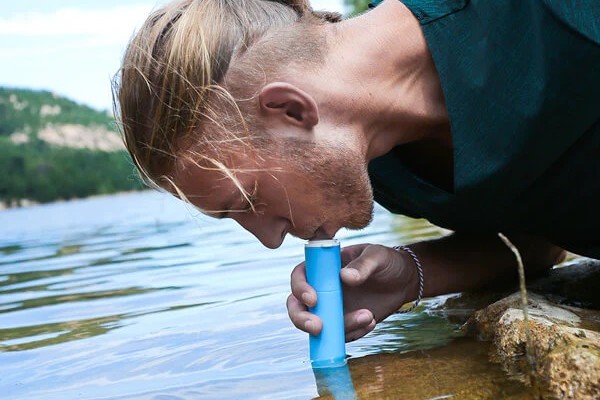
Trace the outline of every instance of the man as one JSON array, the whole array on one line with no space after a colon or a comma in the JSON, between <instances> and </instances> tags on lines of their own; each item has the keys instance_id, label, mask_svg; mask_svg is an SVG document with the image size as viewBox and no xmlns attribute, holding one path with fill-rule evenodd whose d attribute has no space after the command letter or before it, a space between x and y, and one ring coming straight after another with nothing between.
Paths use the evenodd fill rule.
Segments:
<instances>
[{"instance_id":1,"label":"man","mask_svg":"<svg viewBox=\"0 0 600 400\"><path fill-rule=\"evenodd\" d=\"M591 1L575 7L558 1L455 1L441 2L385 0L366 15L335 23L335 16L313 12L304 1L251 0L243 3L183 0L154 13L133 40L124 59L119 98L126 144L143 176L213 216L234 219L269 248L279 247L287 232L304 239L331 238L342 227L360 229L370 222L373 198L393 212L424 218L456 232L448 237L410 245L423 267L424 296L474 289L494 281L516 276L516 260L496 234L503 231L517 247L529 273L545 270L565 257L563 248L600 259L599 214L594 210L600 193L600 26L600 11ZM412 254L376 245L364 244L343 249L343 272L346 340L360 338L403 304L417 298L419 279ZM287 303L291 320L298 328L316 335L323 323L306 309L318 300L300 264L292 273L292 292Z\"/></svg>"}]
</instances>

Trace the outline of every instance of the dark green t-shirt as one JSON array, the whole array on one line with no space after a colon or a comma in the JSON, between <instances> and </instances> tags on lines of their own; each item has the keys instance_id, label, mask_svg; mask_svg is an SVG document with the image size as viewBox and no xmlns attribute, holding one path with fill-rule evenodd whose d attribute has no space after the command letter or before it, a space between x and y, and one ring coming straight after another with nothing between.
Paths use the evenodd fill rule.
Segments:
<instances>
[{"instance_id":1,"label":"dark green t-shirt","mask_svg":"<svg viewBox=\"0 0 600 400\"><path fill-rule=\"evenodd\" d=\"M517 232L535 234L576 253L600 259L600 1L532 0L420 0L402 1L419 20L439 75L449 115L454 151L454 188L445 190L417 176L402 164L393 151L372 161L369 166L376 201L392 212L429 219L432 223L457 231L480 232Z\"/></svg>"}]
</instances>

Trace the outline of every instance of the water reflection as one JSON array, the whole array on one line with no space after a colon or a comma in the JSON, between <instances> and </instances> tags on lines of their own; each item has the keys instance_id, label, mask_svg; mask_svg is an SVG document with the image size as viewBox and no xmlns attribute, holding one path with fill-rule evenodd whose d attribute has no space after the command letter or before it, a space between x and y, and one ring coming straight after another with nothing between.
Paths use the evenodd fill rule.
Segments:
<instances>
[{"instance_id":1,"label":"water reflection","mask_svg":"<svg viewBox=\"0 0 600 400\"><path fill-rule=\"evenodd\" d=\"M7 329L0 329L0 351L16 351L33 349L66 342L74 340L78 340L104 334L111 330L124 326L126 319L158 313L181 310L189 308L206 306L215 304L215 302L209 302L207 303L202 303L182 305L141 313L127 313L88 319L68 321L57 323L45 324Z\"/></svg>"},{"instance_id":2,"label":"water reflection","mask_svg":"<svg viewBox=\"0 0 600 400\"><path fill-rule=\"evenodd\" d=\"M132 296L152 292L158 290L172 290L177 289L168 287L157 289L153 289L137 287L130 287L128 288L90 292L86 292L63 294L51 296L39 297L32 299L24 300L18 303L10 303L15 305L14 307L2 310L0 313L13 312L22 310L68 303L75 302L91 301L98 299L108 299L116 297Z\"/></svg>"},{"instance_id":3,"label":"water reflection","mask_svg":"<svg viewBox=\"0 0 600 400\"><path fill-rule=\"evenodd\" d=\"M338 386L314 375L308 360L308 337L290 324L285 307L291 269L303 259L303 241L288 237L281 248L274 251L262 248L250 234L240 230L232 221L216 221L198 216L175 200L156 193L140 193L0 212L0 362L2 399L191 398L214 399L257 398L309 399L321 393L327 397L324 387L351 387L350 374L358 398L374 398L371 393L382 393L381 398L412 398L393 394L417 377L408 374L427 358L436 359L435 350L457 336L456 326L431 311L434 300L427 300L416 312L394 315L367 337L348 345L349 371ZM424 222L395 217L377 208L374 223L367 229L356 232L342 231L338 237L345 246L365 242L397 245L445 233ZM437 378L426 367L418 377L424 384ZM393 370L406 371L407 377ZM395 364L399 358L405 366Z\"/></svg>"},{"instance_id":4,"label":"water reflection","mask_svg":"<svg viewBox=\"0 0 600 400\"><path fill-rule=\"evenodd\" d=\"M488 363L489 343L481 342L471 338L459 338L451 341L445 346L424 350L401 353L394 352L368 355L360 358L351 358L344 367L313 369L320 399L350 400L359 399L396 399L411 400L434 399L451 399L471 400L492 399L533 400L534 396L530 392L521 382L510 381L499 365Z\"/></svg>"},{"instance_id":5,"label":"water reflection","mask_svg":"<svg viewBox=\"0 0 600 400\"><path fill-rule=\"evenodd\" d=\"M427 299L412 313L393 315L378 325L377 329L366 338L353 344L353 349L358 348L360 354L368 354L388 352L393 353L428 349L445 345L455 338L463 335L456 324L449 322L445 317L429 311L439 303L439 299Z\"/></svg>"},{"instance_id":6,"label":"water reflection","mask_svg":"<svg viewBox=\"0 0 600 400\"><path fill-rule=\"evenodd\" d=\"M16 252L20 251L22 248L22 246L18 245L6 245L4 246L0 246L0 252L1 252L6 255L9 255Z\"/></svg>"},{"instance_id":7,"label":"water reflection","mask_svg":"<svg viewBox=\"0 0 600 400\"><path fill-rule=\"evenodd\" d=\"M349 360L350 373L359 399L397 399L412 400L449 398L467 400L495 399L530 400L535 399L526 387L519 382L509 380L501 367L488 361L489 343L481 342L467 338L460 338L454 340L445 346L427 350L415 351L401 354L395 353L382 353Z\"/></svg>"},{"instance_id":8,"label":"water reflection","mask_svg":"<svg viewBox=\"0 0 600 400\"><path fill-rule=\"evenodd\" d=\"M66 342L73 340L82 339L106 333L110 330L119 327L119 322L124 318L122 314L113 316L83 320L69 321L58 323L29 326L10 329L0 329L0 337L3 341L0 345L0 351L18 351L38 348Z\"/></svg>"}]
</instances>

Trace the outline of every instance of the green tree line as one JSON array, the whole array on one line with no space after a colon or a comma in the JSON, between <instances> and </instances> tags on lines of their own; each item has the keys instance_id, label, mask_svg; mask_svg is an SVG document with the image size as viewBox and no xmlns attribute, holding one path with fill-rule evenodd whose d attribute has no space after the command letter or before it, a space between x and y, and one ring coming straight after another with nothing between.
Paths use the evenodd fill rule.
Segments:
<instances>
[{"instance_id":1,"label":"green tree line","mask_svg":"<svg viewBox=\"0 0 600 400\"><path fill-rule=\"evenodd\" d=\"M112 117L106 112L101 112L63 97L54 94L48 91L38 91L23 89L4 88L0 87L0 136L9 135L17 131L36 132L48 124L78 124L86 126L102 126L111 130L115 130L115 123ZM41 111L43 106L57 107L58 112L45 114Z\"/></svg>"},{"instance_id":2,"label":"green tree line","mask_svg":"<svg viewBox=\"0 0 600 400\"><path fill-rule=\"evenodd\" d=\"M0 143L0 176L0 200L10 204L21 199L28 199L40 202L47 202L59 199L79 198L97 194L102 194L141 189L142 185L135 175L131 161L126 152L105 152L54 146L38 141L25 145L17 145L2 137Z\"/></svg>"},{"instance_id":3,"label":"green tree line","mask_svg":"<svg viewBox=\"0 0 600 400\"><path fill-rule=\"evenodd\" d=\"M35 91L23 89L0 88L0 172L0 202L11 204L17 203L22 199L45 202L61 199L79 198L97 194L106 194L122 191L138 190L144 187L135 173L130 157L125 151L108 152L51 145L36 137L39 131L50 124L54 125L71 124L89 127L102 127L116 131L114 119L106 112L101 112L46 91ZM14 133L25 133L29 138L26 143L14 143L9 137Z\"/></svg>"}]
</instances>

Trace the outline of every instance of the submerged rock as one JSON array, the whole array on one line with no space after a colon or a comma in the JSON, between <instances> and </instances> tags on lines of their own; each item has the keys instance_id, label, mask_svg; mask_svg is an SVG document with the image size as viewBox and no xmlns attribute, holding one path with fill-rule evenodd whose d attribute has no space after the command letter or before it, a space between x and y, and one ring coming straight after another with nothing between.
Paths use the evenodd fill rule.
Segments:
<instances>
[{"instance_id":1,"label":"submerged rock","mask_svg":"<svg viewBox=\"0 0 600 400\"><path fill-rule=\"evenodd\" d=\"M349 367L352 377L357 399L380 400L412 400L435 399L486 400L534 400L530 388L519 382L509 379L500 366L489 362L488 357L490 343L467 338L458 338L444 346L426 350L403 353L382 353L349 360ZM335 400L346 400L351 397L340 396ZM319 399L331 399L334 397L319 397Z\"/></svg>"},{"instance_id":2,"label":"submerged rock","mask_svg":"<svg viewBox=\"0 0 600 400\"><path fill-rule=\"evenodd\" d=\"M600 270L600 263L587 261L583 264L578 265L573 272L560 269L532 285L542 292L544 296L528 291L529 335L528 341L519 292L515 293L496 302L474 313L466 324L467 329L482 339L492 340L493 344L490 356L492 361L499 362L510 375L524 382L529 382L542 399L600 399L600 311L569 306L564 304L583 304L594 307L599 291L589 294L590 287L599 283L600 279L594 279ZM560 299L561 305L553 302L547 298ZM560 285L561 280L568 280L564 285ZM557 293L553 288L562 288ZM585 279L578 278L584 275Z\"/></svg>"}]
</instances>

